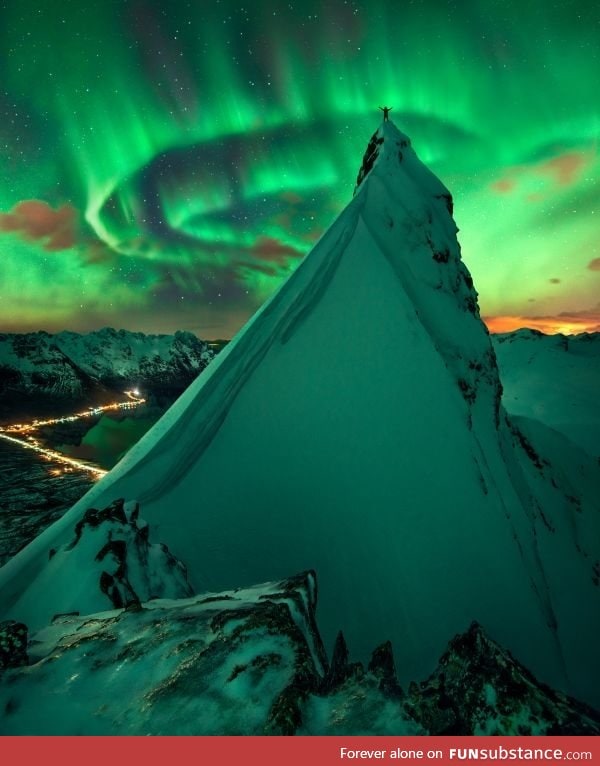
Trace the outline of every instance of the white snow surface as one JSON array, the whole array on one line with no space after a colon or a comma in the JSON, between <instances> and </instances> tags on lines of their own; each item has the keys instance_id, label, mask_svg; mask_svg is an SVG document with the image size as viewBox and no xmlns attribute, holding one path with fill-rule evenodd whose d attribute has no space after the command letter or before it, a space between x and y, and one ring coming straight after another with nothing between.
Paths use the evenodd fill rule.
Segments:
<instances>
[{"instance_id":1,"label":"white snow surface","mask_svg":"<svg viewBox=\"0 0 600 766\"><path fill-rule=\"evenodd\" d=\"M353 656L364 660L376 645L391 638L401 682L428 674L450 637L476 620L542 680L592 703L600 703L600 592L594 572L600 558L598 464L557 435L527 421L529 441L507 420L499 402L497 368L488 333L480 319L448 207L449 191L419 162L406 137L389 121L379 128L376 160L349 204L290 278L122 461L70 511L0 570L0 614L39 628L61 609L65 596L48 573L48 549L68 542L74 525L90 505L100 509L119 497L138 501L153 535L185 564L195 591L227 589L285 577L295 571L315 569L320 583L318 621L328 646L342 628ZM553 459L567 460L570 471L557 468L543 456L548 436Z\"/></svg>"}]
</instances>

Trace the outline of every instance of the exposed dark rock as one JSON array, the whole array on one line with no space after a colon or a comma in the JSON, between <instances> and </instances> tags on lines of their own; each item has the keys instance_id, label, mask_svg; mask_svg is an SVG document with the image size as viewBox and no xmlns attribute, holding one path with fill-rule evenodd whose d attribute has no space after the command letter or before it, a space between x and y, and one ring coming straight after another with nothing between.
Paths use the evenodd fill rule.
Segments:
<instances>
[{"instance_id":1,"label":"exposed dark rock","mask_svg":"<svg viewBox=\"0 0 600 766\"><path fill-rule=\"evenodd\" d=\"M254 658L250 663L235 665L230 675L227 680L228 683L236 679L240 674L250 670L250 671L255 670L263 671L268 667L278 665L281 663L282 659L281 655L276 653L264 654Z\"/></svg>"},{"instance_id":2,"label":"exposed dark rock","mask_svg":"<svg viewBox=\"0 0 600 766\"><path fill-rule=\"evenodd\" d=\"M480 625L474 622L466 633L458 635L450 642L448 650L440 659L438 667L428 679L419 685L410 684L406 707L431 735L461 735L484 734L507 735L551 734L588 735L600 733L600 715L589 707L541 683L509 653L486 636Z\"/></svg>"},{"instance_id":3,"label":"exposed dark rock","mask_svg":"<svg viewBox=\"0 0 600 766\"><path fill-rule=\"evenodd\" d=\"M449 193L448 195L443 195L438 198L443 199L443 200L450 215L452 216L453 214L453 201L452 197Z\"/></svg>"},{"instance_id":4,"label":"exposed dark rock","mask_svg":"<svg viewBox=\"0 0 600 766\"><path fill-rule=\"evenodd\" d=\"M540 471L543 471L544 467L542 460L530 442L520 430L517 426L511 423L510 427L512 432L531 461Z\"/></svg>"},{"instance_id":5,"label":"exposed dark rock","mask_svg":"<svg viewBox=\"0 0 600 766\"><path fill-rule=\"evenodd\" d=\"M335 641L329 671L323 683L322 688L324 692L332 691L340 686L349 678L353 675L353 667L349 663L349 652L342 631L339 631Z\"/></svg>"},{"instance_id":6,"label":"exposed dark rock","mask_svg":"<svg viewBox=\"0 0 600 766\"><path fill-rule=\"evenodd\" d=\"M476 388L470 383L466 380L462 378L458 380L458 385L460 389L464 399L469 403L473 403L475 401L477 393Z\"/></svg>"},{"instance_id":7,"label":"exposed dark rock","mask_svg":"<svg viewBox=\"0 0 600 766\"><path fill-rule=\"evenodd\" d=\"M225 601L229 601L238 600L233 597L228 595L220 595L216 596L211 596L201 599L199 603L207 603Z\"/></svg>"},{"instance_id":8,"label":"exposed dark rock","mask_svg":"<svg viewBox=\"0 0 600 766\"><path fill-rule=\"evenodd\" d=\"M385 695L390 696L402 697L403 693L397 679L392 645L389 640L374 650L368 666L368 671L379 679L379 688Z\"/></svg>"},{"instance_id":9,"label":"exposed dark rock","mask_svg":"<svg viewBox=\"0 0 600 766\"><path fill-rule=\"evenodd\" d=\"M312 570L308 570L279 583L280 593L270 595L269 600L274 601L281 599L285 601L290 600L294 605L298 614L306 614L306 622L308 634L311 638L312 648L316 656L320 671L324 671L328 666L327 654L320 635L316 620L316 607L318 599L318 587L316 573Z\"/></svg>"},{"instance_id":10,"label":"exposed dark rock","mask_svg":"<svg viewBox=\"0 0 600 766\"><path fill-rule=\"evenodd\" d=\"M475 315L478 313L478 308L476 300L473 296L470 295L465 298L464 305L466 310Z\"/></svg>"},{"instance_id":11,"label":"exposed dark rock","mask_svg":"<svg viewBox=\"0 0 600 766\"><path fill-rule=\"evenodd\" d=\"M28 630L25 624L11 620L0 622L0 670L27 665L28 661L27 650Z\"/></svg>"},{"instance_id":12,"label":"exposed dark rock","mask_svg":"<svg viewBox=\"0 0 600 766\"><path fill-rule=\"evenodd\" d=\"M262 594L257 602L251 606L232 607L219 612L212 618L211 627L214 632L225 633L231 641L244 641L248 634L261 629L271 635L285 635L295 648L293 674L286 685L272 702L265 724L265 733L280 735L293 735L302 722L302 704L311 693L316 693L322 685L322 673L327 671L326 658L321 638L316 628L315 615L317 593L314 572L306 572L278 583L275 591ZM271 666L275 659L271 656L270 660L252 664L253 668ZM290 614L301 616L302 624L306 626L305 634L294 619L290 620ZM233 679L249 668L245 667L232 670ZM227 627L232 621L235 626L232 630Z\"/></svg>"},{"instance_id":13,"label":"exposed dark rock","mask_svg":"<svg viewBox=\"0 0 600 766\"><path fill-rule=\"evenodd\" d=\"M55 621L59 621L73 617L79 616L80 613L78 611L69 612L61 613L56 614L52 617L51 624L55 622Z\"/></svg>"},{"instance_id":14,"label":"exposed dark rock","mask_svg":"<svg viewBox=\"0 0 600 766\"><path fill-rule=\"evenodd\" d=\"M89 508L75 527L73 541L62 548L62 552L77 556L72 562L79 572L83 566L95 567L98 571L98 586L100 593L107 597L109 604L99 603L95 605L94 594L81 594L90 608L126 608L139 606L143 601L159 597L178 598L190 596L192 592L184 565L175 558L164 544L153 544L149 542L149 526L140 518L138 503L126 507L124 499L119 498L103 509Z\"/></svg>"},{"instance_id":15,"label":"exposed dark rock","mask_svg":"<svg viewBox=\"0 0 600 766\"><path fill-rule=\"evenodd\" d=\"M56 638L31 660L25 673L18 667L26 663L27 628L17 623L0 623L0 655L8 683L0 685L0 720L6 732L39 733L49 694L31 695L37 681L41 692L84 676L76 696L77 716L65 706L64 718L52 714L54 733L87 733L91 730L135 734L253 734L340 733L461 735L484 734L600 734L600 716L594 710L538 682L512 655L488 638L477 623L451 641L433 674L421 684L411 683L405 696L398 685L391 645L388 641L375 649L366 671L351 662L342 633L336 639L331 664L321 662L321 637L315 632L316 584L313 573L308 572L289 579L244 590L143 606L133 602L126 610L87 617L69 613L53 620ZM119 666L119 688L131 678L132 695L114 695L113 680ZM100 578L107 593L117 585L114 576L105 571ZM108 546L102 561L119 554L120 548ZM34 635L31 647L41 645ZM51 655L52 662L39 662Z\"/></svg>"},{"instance_id":16,"label":"exposed dark rock","mask_svg":"<svg viewBox=\"0 0 600 766\"><path fill-rule=\"evenodd\" d=\"M445 250L441 251L435 251L432 256L435 261L439 263L448 263L450 256L449 250Z\"/></svg>"},{"instance_id":17,"label":"exposed dark rock","mask_svg":"<svg viewBox=\"0 0 600 766\"><path fill-rule=\"evenodd\" d=\"M83 530L85 526L95 528L106 522L116 522L119 524L127 524L127 519L124 510L124 499L120 498L105 508L101 510L90 508L86 510L83 517L75 526L75 540L70 544L69 549L74 547L79 541Z\"/></svg>"},{"instance_id":18,"label":"exposed dark rock","mask_svg":"<svg viewBox=\"0 0 600 766\"><path fill-rule=\"evenodd\" d=\"M371 138L364 155L361 167L358 174L354 191L355 195L359 187L372 168L379 154L379 148L384 141L383 137L379 135L379 131L377 131Z\"/></svg>"},{"instance_id":19,"label":"exposed dark rock","mask_svg":"<svg viewBox=\"0 0 600 766\"><path fill-rule=\"evenodd\" d=\"M285 688L275 700L269 712L265 728L265 733L273 735L286 736L295 735L302 722L302 717L301 704L307 697L311 690L294 681Z\"/></svg>"}]
</instances>

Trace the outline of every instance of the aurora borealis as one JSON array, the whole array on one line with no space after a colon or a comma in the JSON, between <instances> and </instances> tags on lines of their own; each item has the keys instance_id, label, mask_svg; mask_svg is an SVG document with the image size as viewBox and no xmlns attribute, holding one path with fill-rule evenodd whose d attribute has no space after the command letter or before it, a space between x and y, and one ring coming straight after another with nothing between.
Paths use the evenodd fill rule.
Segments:
<instances>
[{"instance_id":1,"label":"aurora borealis","mask_svg":"<svg viewBox=\"0 0 600 766\"><path fill-rule=\"evenodd\" d=\"M381 117L378 105L391 104L394 123L411 137L418 154L453 192L463 255L478 288L482 312L492 330L529 326L552 332L600 329L600 203L598 139L600 132L600 7L590 1L548 3L541 0L367 1L281 2L78 0L10 0L1 10L2 84L0 91L0 330L89 330L108 325L153 333L189 329L206 338L230 337L291 271L351 197L362 154Z\"/></svg>"}]
</instances>

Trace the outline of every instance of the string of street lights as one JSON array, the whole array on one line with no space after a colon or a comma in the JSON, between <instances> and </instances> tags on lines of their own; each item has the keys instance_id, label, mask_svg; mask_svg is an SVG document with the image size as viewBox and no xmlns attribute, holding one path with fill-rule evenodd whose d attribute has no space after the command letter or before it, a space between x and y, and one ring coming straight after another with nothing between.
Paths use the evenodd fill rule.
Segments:
<instances>
[{"instance_id":1,"label":"string of street lights","mask_svg":"<svg viewBox=\"0 0 600 766\"><path fill-rule=\"evenodd\" d=\"M126 402L116 402L96 407L91 407L87 410L76 414L43 420L36 419L30 423L5 426L0 426L0 438L4 440L40 454L42 458L60 464L61 468L55 468L50 471L53 475L59 475L77 470L87 471L97 478L104 476L107 471L48 448L41 444L39 440L31 434L41 427L63 423L72 422L107 412L122 409L131 409L145 403L138 390L134 389L123 392L128 397ZM20 438L14 434L22 434L25 438Z\"/></svg>"}]
</instances>

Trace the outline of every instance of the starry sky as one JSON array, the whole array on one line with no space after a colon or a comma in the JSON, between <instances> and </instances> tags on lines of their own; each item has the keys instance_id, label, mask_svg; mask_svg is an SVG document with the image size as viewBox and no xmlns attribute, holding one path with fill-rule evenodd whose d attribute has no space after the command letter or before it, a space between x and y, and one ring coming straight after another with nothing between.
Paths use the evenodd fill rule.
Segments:
<instances>
[{"instance_id":1,"label":"starry sky","mask_svg":"<svg viewBox=\"0 0 600 766\"><path fill-rule=\"evenodd\" d=\"M87 330L108 326L156 333L188 328L203 338L230 338L300 261L350 199L365 146L381 120L378 105L392 105L394 123L410 137L418 154L452 191L463 256L476 281L482 314L493 331L529 326L551 332L600 330L600 89L600 6L593 0L347 0L271 2L218 0L12 0L0 4L0 331Z\"/></svg>"}]
</instances>

